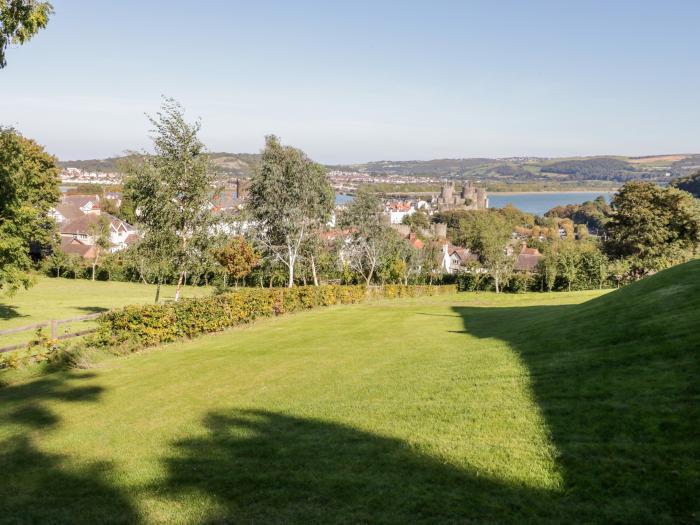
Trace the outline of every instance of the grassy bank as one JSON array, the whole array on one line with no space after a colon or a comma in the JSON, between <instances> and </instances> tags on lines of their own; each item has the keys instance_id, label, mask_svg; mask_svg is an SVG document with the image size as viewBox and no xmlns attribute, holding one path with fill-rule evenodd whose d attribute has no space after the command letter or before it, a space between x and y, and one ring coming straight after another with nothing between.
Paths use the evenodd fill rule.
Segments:
<instances>
[{"instance_id":1,"label":"grassy bank","mask_svg":"<svg viewBox=\"0 0 700 525\"><path fill-rule=\"evenodd\" d=\"M253 325L104 362L93 370L60 373L0 389L0 469L5 475L0 490L0 522L83 523L408 523L690 523L697 518L700 445L697 440L699 394L696 328L700 322L700 262L673 269L620 291L513 295L465 294L335 307L264 320Z\"/></svg>"}]
</instances>

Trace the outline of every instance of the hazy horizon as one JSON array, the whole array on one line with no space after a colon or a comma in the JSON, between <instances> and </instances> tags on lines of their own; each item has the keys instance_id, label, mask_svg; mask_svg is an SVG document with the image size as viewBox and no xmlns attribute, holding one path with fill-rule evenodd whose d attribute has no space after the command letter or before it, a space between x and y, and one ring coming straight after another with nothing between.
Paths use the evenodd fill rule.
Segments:
<instances>
[{"instance_id":1,"label":"hazy horizon","mask_svg":"<svg viewBox=\"0 0 700 525\"><path fill-rule=\"evenodd\" d=\"M700 18L700 3L678 0L669 2L593 1L577 6L556 2L409 2L356 2L342 6L321 2L210 2L205 9L190 2L82 2L54 0L55 13L48 26L26 45L8 50L8 66L0 72L0 125L9 125L46 146L48 151L65 160L106 158L149 147L147 114L157 112L161 95L173 96L185 106L189 119L202 118L202 138L211 151L258 153L266 134L273 133L325 164L354 164L372 161L489 157L644 156L700 152L696 128L700 118L700 72L697 67L700 45L694 22Z\"/></svg>"}]
</instances>

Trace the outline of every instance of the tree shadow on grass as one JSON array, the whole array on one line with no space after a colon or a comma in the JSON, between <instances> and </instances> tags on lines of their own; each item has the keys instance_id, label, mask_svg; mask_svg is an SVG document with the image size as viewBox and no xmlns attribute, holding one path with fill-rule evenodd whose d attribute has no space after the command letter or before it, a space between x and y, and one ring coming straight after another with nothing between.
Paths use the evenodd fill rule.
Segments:
<instances>
[{"instance_id":1,"label":"tree shadow on grass","mask_svg":"<svg viewBox=\"0 0 700 525\"><path fill-rule=\"evenodd\" d=\"M171 456L165 462L169 475L165 485L157 484L152 491L178 499L203 495L214 499L222 510L210 517L208 523L482 523L526 523L559 522L548 514L548 503L560 496L553 492L509 484L457 468L420 453L401 440L383 437L333 423L265 411L243 411L210 413L203 422L208 434L202 437L185 439L174 444Z\"/></svg>"},{"instance_id":2,"label":"tree shadow on grass","mask_svg":"<svg viewBox=\"0 0 700 525\"><path fill-rule=\"evenodd\" d=\"M7 320L16 318L21 317L27 317L26 315L20 314L16 308L12 306L4 304L0 304L0 320Z\"/></svg>"},{"instance_id":3,"label":"tree shadow on grass","mask_svg":"<svg viewBox=\"0 0 700 525\"><path fill-rule=\"evenodd\" d=\"M566 496L560 500L575 522L598 523L697 523L700 517L700 366L696 331L700 318L700 310L685 304L683 315L673 309L647 312L615 297L605 296L580 305L501 308L453 307L462 318L465 332L473 336L506 340L528 368L533 393L559 454L557 460L563 472Z\"/></svg>"},{"instance_id":4,"label":"tree shadow on grass","mask_svg":"<svg viewBox=\"0 0 700 525\"><path fill-rule=\"evenodd\" d=\"M0 484L0 523L22 524L27 523L136 523L138 518L127 497L111 486L107 480L112 467L104 463L94 463L81 467L69 466L67 456L44 452L38 444L47 433L61 425L61 418L48 406L47 402L83 403L96 402L102 391L101 387L75 384L90 378L90 374L74 374L66 373L15 386L7 386L0 390L0 471L2 480Z\"/></svg>"},{"instance_id":5,"label":"tree shadow on grass","mask_svg":"<svg viewBox=\"0 0 700 525\"><path fill-rule=\"evenodd\" d=\"M83 306L76 308L89 314L94 313L100 313L105 312L109 310L109 308L97 306Z\"/></svg>"}]
</instances>

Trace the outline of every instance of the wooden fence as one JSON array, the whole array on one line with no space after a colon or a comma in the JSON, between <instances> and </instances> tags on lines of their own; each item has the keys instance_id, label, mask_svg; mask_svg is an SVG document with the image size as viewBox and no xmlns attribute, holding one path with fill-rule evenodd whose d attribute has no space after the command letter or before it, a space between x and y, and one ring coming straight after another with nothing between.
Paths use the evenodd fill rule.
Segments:
<instances>
[{"instance_id":1,"label":"wooden fence","mask_svg":"<svg viewBox=\"0 0 700 525\"><path fill-rule=\"evenodd\" d=\"M61 340L84 335L95 331L96 328L88 329L61 335L58 334L58 325L95 319L101 315L100 313L95 313L68 319L52 320L10 329L0 330L0 336L13 334L45 327L50 327L50 338ZM27 342L1 347L0 348L0 353L7 352L27 347Z\"/></svg>"}]
</instances>

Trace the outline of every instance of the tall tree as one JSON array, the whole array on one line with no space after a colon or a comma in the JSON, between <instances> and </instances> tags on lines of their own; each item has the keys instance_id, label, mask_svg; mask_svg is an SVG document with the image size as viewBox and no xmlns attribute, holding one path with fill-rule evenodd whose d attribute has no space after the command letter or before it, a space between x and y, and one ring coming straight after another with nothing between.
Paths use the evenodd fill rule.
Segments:
<instances>
[{"instance_id":1,"label":"tall tree","mask_svg":"<svg viewBox=\"0 0 700 525\"><path fill-rule=\"evenodd\" d=\"M209 204L215 181L210 171L204 145L199 139L200 122L189 123L185 120L183 107L172 98L165 98L159 113L149 119L154 128L152 137L155 153L131 164L127 168L126 192L134 205L137 223L143 235L141 249L160 262L157 280L159 286L163 276L162 270L169 265L177 269L178 279L175 300L179 299L186 275L196 264L197 258L206 245L214 220ZM156 298L160 295L158 286Z\"/></svg>"},{"instance_id":2,"label":"tall tree","mask_svg":"<svg viewBox=\"0 0 700 525\"><path fill-rule=\"evenodd\" d=\"M29 251L30 243L48 246L54 241L55 224L48 214L49 210L59 201L59 171L54 157L46 153L43 148L31 140L24 138L11 128L0 128L0 289L12 293L22 286L26 288L32 283L29 272L32 263Z\"/></svg>"},{"instance_id":3,"label":"tall tree","mask_svg":"<svg viewBox=\"0 0 700 525\"><path fill-rule=\"evenodd\" d=\"M99 262L100 255L111 246L110 237L110 220L105 216L99 216L97 220L90 225L88 229L88 233L92 239L95 250L95 254L92 263L91 279L95 282L96 276L96 268Z\"/></svg>"},{"instance_id":4,"label":"tall tree","mask_svg":"<svg viewBox=\"0 0 700 525\"><path fill-rule=\"evenodd\" d=\"M348 265L357 273L362 275L367 285L371 284L372 279L380 264L388 246L390 235L394 234L384 219L381 198L376 194L362 187L340 218L340 222L342 226L351 230L350 243L346 250Z\"/></svg>"},{"instance_id":5,"label":"tall tree","mask_svg":"<svg viewBox=\"0 0 700 525\"><path fill-rule=\"evenodd\" d=\"M302 243L311 233L330 219L334 201L334 194L324 168L310 160L300 149L282 145L276 136L270 134L266 139L266 145L262 153L260 165L251 181L249 207L250 213L255 223L258 237L272 258L282 263L288 270L288 287L294 286L294 273Z\"/></svg>"},{"instance_id":6,"label":"tall tree","mask_svg":"<svg viewBox=\"0 0 700 525\"><path fill-rule=\"evenodd\" d=\"M649 182L629 182L614 197L612 203L612 216L607 226L608 240L606 244L606 250L612 259L621 258L629 260L633 274L638 277L683 261L695 255L700 245L700 202L687 192L673 188L662 188Z\"/></svg>"},{"instance_id":7,"label":"tall tree","mask_svg":"<svg viewBox=\"0 0 700 525\"><path fill-rule=\"evenodd\" d=\"M500 292L502 287L510 277L513 271L515 260L513 256L508 254L506 249L512 235L513 229L512 221L505 214L479 211L473 214L470 219L463 219L460 223L460 232L465 245L469 246L478 256L480 261L494 281L496 292Z\"/></svg>"},{"instance_id":8,"label":"tall tree","mask_svg":"<svg viewBox=\"0 0 700 525\"><path fill-rule=\"evenodd\" d=\"M567 241L560 243L557 255L557 263L559 272L566 282L568 291L572 291L572 286L578 276L581 259L581 252L575 242L571 240L567 240Z\"/></svg>"},{"instance_id":9,"label":"tall tree","mask_svg":"<svg viewBox=\"0 0 700 525\"><path fill-rule=\"evenodd\" d=\"M48 23L49 18L53 13L53 7L49 2L33 0L0 0L0 70L6 66L6 50L9 44L22 44L29 40L41 29L45 28Z\"/></svg>"}]
</instances>

